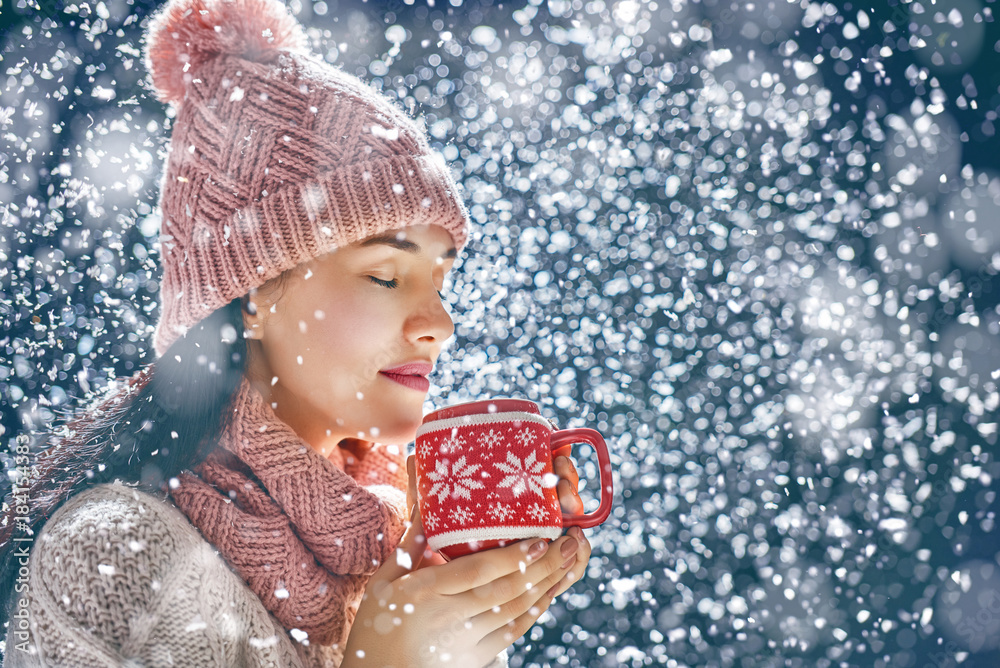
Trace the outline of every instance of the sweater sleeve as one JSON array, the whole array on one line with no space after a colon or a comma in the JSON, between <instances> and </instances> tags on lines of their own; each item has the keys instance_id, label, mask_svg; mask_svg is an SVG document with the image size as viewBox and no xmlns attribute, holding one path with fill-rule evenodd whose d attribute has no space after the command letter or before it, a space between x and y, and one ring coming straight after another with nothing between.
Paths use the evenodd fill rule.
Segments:
<instances>
[{"instance_id":1,"label":"sweater sleeve","mask_svg":"<svg viewBox=\"0 0 1000 668\"><path fill-rule=\"evenodd\" d=\"M291 640L248 589L176 508L149 494L118 484L93 487L68 500L46 524L31 550L27 588L13 607L26 610L28 634L19 636L17 624L9 628L4 666L26 667L55 666L205 666L216 665L302 667Z\"/></svg>"}]
</instances>

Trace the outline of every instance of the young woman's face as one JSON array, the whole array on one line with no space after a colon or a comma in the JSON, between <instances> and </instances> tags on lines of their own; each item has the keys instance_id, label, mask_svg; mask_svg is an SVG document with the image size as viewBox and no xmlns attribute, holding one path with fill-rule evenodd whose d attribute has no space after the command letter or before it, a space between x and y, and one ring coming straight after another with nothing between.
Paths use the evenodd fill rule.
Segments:
<instances>
[{"instance_id":1,"label":"young woman's face","mask_svg":"<svg viewBox=\"0 0 1000 668\"><path fill-rule=\"evenodd\" d=\"M426 378L444 343L454 332L453 323L439 296L456 252L450 235L437 225L407 227L364 240L303 264L251 295L257 314L245 316L250 333L249 377L281 419L326 457L343 438L356 438L384 443L406 443L412 439L422 417L422 406L429 384Z\"/></svg>"}]
</instances>

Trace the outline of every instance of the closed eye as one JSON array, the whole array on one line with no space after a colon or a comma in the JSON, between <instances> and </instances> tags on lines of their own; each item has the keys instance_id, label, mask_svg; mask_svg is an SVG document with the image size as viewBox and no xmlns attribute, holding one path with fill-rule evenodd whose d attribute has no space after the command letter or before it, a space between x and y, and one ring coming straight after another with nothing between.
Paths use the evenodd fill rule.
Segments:
<instances>
[{"instance_id":1,"label":"closed eye","mask_svg":"<svg viewBox=\"0 0 1000 668\"><path fill-rule=\"evenodd\" d=\"M375 284L387 288L394 288L398 287L398 280L394 278L390 280L385 280L372 276L367 277Z\"/></svg>"}]
</instances>

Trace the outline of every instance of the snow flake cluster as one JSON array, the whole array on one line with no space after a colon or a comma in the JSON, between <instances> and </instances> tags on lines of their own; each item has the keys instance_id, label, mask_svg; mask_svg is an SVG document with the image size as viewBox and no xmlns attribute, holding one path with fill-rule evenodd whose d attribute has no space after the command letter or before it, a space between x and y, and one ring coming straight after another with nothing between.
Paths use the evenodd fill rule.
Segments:
<instances>
[{"instance_id":1,"label":"snow flake cluster","mask_svg":"<svg viewBox=\"0 0 1000 668\"><path fill-rule=\"evenodd\" d=\"M996 158L996 4L985 0L853 4L804 0L566 0L337 3L290 1L319 56L364 77L417 115L460 182L474 223L473 237L444 289L457 334L438 362L430 402L434 407L489 396L524 396L566 426L598 428L611 445L619 498L612 519L590 533L594 549L587 576L556 604L511 652L511 666L924 666L1000 664L1000 566L997 555L997 411L1000 406L1000 172ZM0 114L0 380L3 438L45 427L77 401L152 360L150 338L159 310L158 238L157 187L172 117L142 84L140 36L150 3L13 3L2 47ZM478 478L456 457L440 475L435 494L469 494ZM532 462L511 460L496 448L511 489L532 496ZM590 447L576 446L585 500L595 502L597 469ZM465 517L461 502L450 517L423 517L427 527Z\"/></svg>"}]
</instances>

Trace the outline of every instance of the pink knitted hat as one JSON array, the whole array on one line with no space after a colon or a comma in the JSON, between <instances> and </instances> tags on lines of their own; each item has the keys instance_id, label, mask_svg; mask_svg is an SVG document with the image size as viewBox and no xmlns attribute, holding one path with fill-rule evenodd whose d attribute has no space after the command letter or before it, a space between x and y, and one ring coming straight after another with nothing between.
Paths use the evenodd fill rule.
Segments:
<instances>
[{"instance_id":1,"label":"pink knitted hat","mask_svg":"<svg viewBox=\"0 0 1000 668\"><path fill-rule=\"evenodd\" d=\"M444 159L432 152L422 128L385 97L358 79L306 52L304 31L278 0L170 0L150 23L145 60L159 99L177 107L161 194L162 313L153 342L160 356L184 332L213 311L298 264L378 233L410 225L436 224L446 228L460 249L467 239L468 216Z\"/></svg>"}]
</instances>

